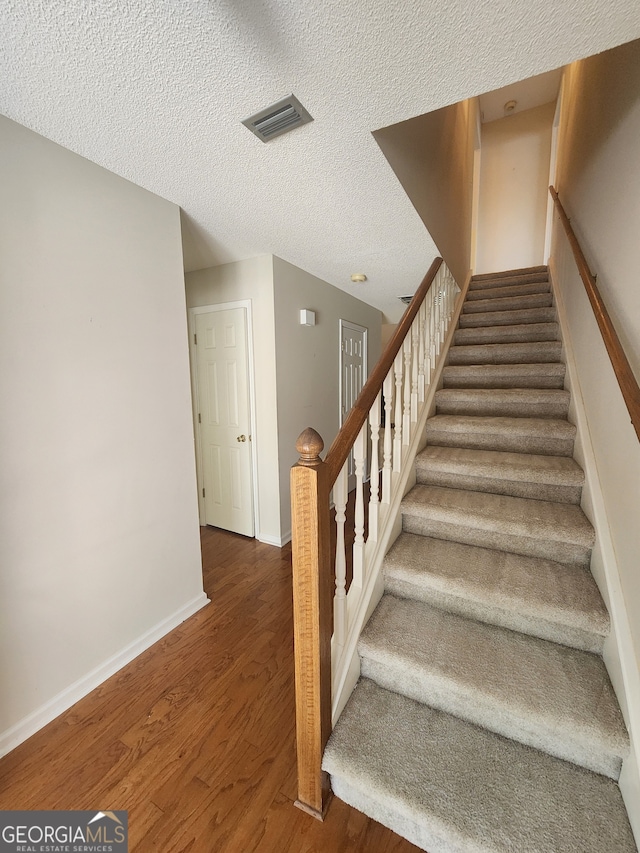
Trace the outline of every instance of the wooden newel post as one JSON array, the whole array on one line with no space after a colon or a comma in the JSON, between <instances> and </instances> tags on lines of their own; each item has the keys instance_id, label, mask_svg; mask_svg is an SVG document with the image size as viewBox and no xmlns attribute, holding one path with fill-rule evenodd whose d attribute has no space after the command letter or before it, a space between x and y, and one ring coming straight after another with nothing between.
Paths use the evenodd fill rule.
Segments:
<instances>
[{"instance_id":1,"label":"wooden newel post","mask_svg":"<svg viewBox=\"0 0 640 853\"><path fill-rule=\"evenodd\" d=\"M293 585L298 791L296 805L322 821L331 796L328 775L321 770L322 754L331 730L331 645L333 588L330 562L329 485L327 465L319 458L325 443L313 428L306 428L295 445L301 457L291 472Z\"/></svg>"}]
</instances>

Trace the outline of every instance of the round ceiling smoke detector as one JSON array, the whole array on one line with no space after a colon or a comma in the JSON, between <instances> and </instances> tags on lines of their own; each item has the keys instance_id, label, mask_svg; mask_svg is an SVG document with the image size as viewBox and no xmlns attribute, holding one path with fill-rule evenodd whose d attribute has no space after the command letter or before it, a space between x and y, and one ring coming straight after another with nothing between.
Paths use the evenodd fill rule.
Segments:
<instances>
[{"instance_id":1,"label":"round ceiling smoke detector","mask_svg":"<svg viewBox=\"0 0 640 853\"><path fill-rule=\"evenodd\" d=\"M351 274L351 281L355 283L362 283L366 281L367 280L367 276L365 274L361 273Z\"/></svg>"},{"instance_id":2,"label":"round ceiling smoke detector","mask_svg":"<svg viewBox=\"0 0 640 853\"><path fill-rule=\"evenodd\" d=\"M508 100L504 105L504 111L506 115L508 115L514 112L516 108L517 104L517 100Z\"/></svg>"}]
</instances>

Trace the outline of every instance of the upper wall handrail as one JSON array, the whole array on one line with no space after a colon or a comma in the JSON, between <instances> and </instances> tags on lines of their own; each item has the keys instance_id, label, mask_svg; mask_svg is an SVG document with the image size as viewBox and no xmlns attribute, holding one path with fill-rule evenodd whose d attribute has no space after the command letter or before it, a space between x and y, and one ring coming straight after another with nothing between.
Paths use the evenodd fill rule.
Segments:
<instances>
[{"instance_id":1,"label":"upper wall handrail","mask_svg":"<svg viewBox=\"0 0 640 853\"><path fill-rule=\"evenodd\" d=\"M391 368L417 313L443 262L441 257L435 258L415 294L394 334L351 409L342 427L331 446L325 458L325 462L328 466L329 482L333 484L341 470L379 392L385 378Z\"/></svg>"},{"instance_id":2,"label":"upper wall handrail","mask_svg":"<svg viewBox=\"0 0 640 853\"><path fill-rule=\"evenodd\" d=\"M551 185L549 189L573 252L578 269L586 290L606 347L633 425L640 441L640 388L598 289L585 257L555 188Z\"/></svg>"}]
</instances>

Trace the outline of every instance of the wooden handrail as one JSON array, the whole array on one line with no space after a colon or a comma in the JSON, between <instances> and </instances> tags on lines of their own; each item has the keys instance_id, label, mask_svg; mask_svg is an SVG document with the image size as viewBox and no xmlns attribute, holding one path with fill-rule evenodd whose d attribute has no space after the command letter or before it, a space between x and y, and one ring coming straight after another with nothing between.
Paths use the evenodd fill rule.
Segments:
<instances>
[{"instance_id":1,"label":"wooden handrail","mask_svg":"<svg viewBox=\"0 0 640 853\"><path fill-rule=\"evenodd\" d=\"M593 310L630 416L631 422L640 441L640 388L596 284L596 281L590 270L583 252L555 188L550 185L549 190L573 252L575 260Z\"/></svg>"},{"instance_id":2,"label":"wooden handrail","mask_svg":"<svg viewBox=\"0 0 640 853\"><path fill-rule=\"evenodd\" d=\"M443 261L442 257L437 257L432 263L414 296L388 345L356 400L325 458L328 469L330 487L334 483L345 462L359 432L363 425L386 377L407 335L424 299L430 288Z\"/></svg>"}]
</instances>

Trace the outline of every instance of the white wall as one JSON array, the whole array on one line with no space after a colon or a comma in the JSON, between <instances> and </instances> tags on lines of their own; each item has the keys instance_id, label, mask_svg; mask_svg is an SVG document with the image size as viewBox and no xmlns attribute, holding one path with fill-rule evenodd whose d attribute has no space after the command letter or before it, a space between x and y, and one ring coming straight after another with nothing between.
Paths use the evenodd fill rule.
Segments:
<instances>
[{"instance_id":1,"label":"white wall","mask_svg":"<svg viewBox=\"0 0 640 853\"><path fill-rule=\"evenodd\" d=\"M256 405L256 435L252 436L257 456L257 477L258 528L256 538L273 544L282 541L279 490L278 435L276 396L275 335L273 274L272 256L263 256L189 273L185 275L187 303L190 308L241 300L251 300L254 337L254 361Z\"/></svg>"},{"instance_id":2,"label":"white wall","mask_svg":"<svg viewBox=\"0 0 640 853\"><path fill-rule=\"evenodd\" d=\"M555 105L551 103L530 110L526 110L482 125L480 181L476 259L475 273L482 273L545 264L544 249L552 127Z\"/></svg>"},{"instance_id":3,"label":"white wall","mask_svg":"<svg viewBox=\"0 0 640 853\"><path fill-rule=\"evenodd\" d=\"M585 496L585 511L600 527L592 568L613 619L613 632L604 654L636 749L623 768L621 785L636 834L640 842L640 780L637 773L640 754L640 537L640 445L632 427L607 354L561 227L556 219L553 238L552 271L566 309L570 345L575 353L578 388L584 403L585 428L581 437L587 464L591 447L592 456L588 471L592 484ZM640 42L634 42L572 65L565 74L559 132L557 183L560 197L580 241L633 368L640 377L640 294L638 270L638 234L640 230ZM598 516L598 498L601 494L602 506Z\"/></svg>"},{"instance_id":4,"label":"white wall","mask_svg":"<svg viewBox=\"0 0 640 853\"><path fill-rule=\"evenodd\" d=\"M346 320L368 328L368 366L370 371L380 357L382 312L275 256L273 260L275 304L278 440L280 471L280 510L285 538L290 536L290 468L299 459L294 445L301 432L310 426L317 430L324 440L324 457L339 429L339 378L340 348L339 319ZM316 311L316 326L300 326L299 313L302 307Z\"/></svg>"},{"instance_id":5,"label":"white wall","mask_svg":"<svg viewBox=\"0 0 640 853\"><path fill-rule=\"evenodd\" d=\"M200 559L179 215L178 208L6 119L0 117L0 396L0 445L2 477L0 507L0 750L11 748L205 603Z\"/></svg>"}]
</instances>

